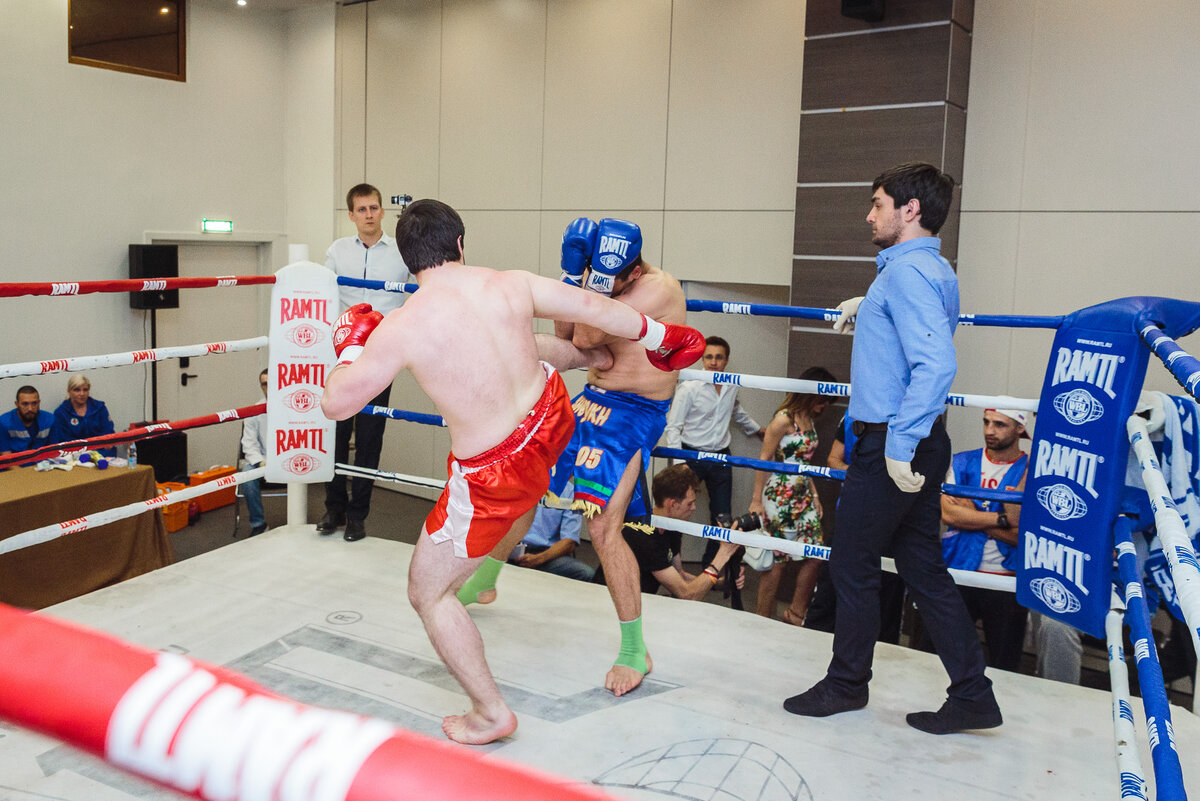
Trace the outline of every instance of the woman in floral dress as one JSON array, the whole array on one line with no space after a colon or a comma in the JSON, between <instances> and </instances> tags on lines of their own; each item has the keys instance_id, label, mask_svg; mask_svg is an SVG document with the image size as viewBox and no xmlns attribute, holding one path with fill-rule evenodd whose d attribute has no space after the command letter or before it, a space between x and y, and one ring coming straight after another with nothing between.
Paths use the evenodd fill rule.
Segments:
<instances>
[{"instance_id":1,"label":"woman in floral dress","mask_svg":"<svg viewBox=\"0 0 1200 801\"><path fill-rule=\"evenodd\" d=\"M811 477L791 474L768 473L756 472L753 500L749 506L750 511L759 513L764 531L775 537L811 544L822 544L822 508ZM767 427L760 459L810 466L818 444L814 421L829 403L829 398L818 395L789 393ZM802 626L817 578L819 562L813 559L802 560L792 600L782 615L784 622ZM796 558L776 551L774 565L760 577L756 612L760 615L773 618L776 610L776 594L785 563ZM830 382L836 380L830 372L820 367L811 367L801 375L801 379Z\"/></svg>"}]
</instances>

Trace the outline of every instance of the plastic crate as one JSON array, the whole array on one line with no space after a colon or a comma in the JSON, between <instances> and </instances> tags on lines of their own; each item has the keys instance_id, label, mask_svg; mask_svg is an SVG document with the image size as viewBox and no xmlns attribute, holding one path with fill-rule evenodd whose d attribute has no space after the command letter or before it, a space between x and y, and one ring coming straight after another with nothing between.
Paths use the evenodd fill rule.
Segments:
<instances>
[{"instance_id":1,"label":"plastic crate","mask_svg":"<svg viewBox=\"0 0 1200 801\"><path fill-rule=\"evenodd\" d=\"M161 508L166 529L169 532L174 532L186 527L188 523L188 502L184 501L167 505ZM171 482L165 483L156 483L157 495L161 495L171 491L186 489L186 484Z\"/></svg>"},{"instance_id":2,"label":"plastic crate","mask_svg":"<svg viewBox=\"0 0 1200 801\"><path fill-rule=\"evenodd\" d=\"M214 509L233 504L235 500L235 486L230 487L201 496L195 499L199 503L201 512L206 512ZM189 475L189 485L194 486L212 481L236 473L236 468L229 466L216 466L207 470Z\"/></svg>"}]
</instances>

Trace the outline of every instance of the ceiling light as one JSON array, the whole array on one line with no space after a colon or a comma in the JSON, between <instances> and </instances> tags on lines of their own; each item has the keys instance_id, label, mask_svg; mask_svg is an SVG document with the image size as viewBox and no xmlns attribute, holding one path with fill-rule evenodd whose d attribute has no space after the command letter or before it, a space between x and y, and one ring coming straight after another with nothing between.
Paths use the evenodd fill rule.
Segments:
<instances>
[{"instance_id":1,"label":"ceiling light","mask_svg":"<svg viewBox=\"0 0 1200 801\"><path fill-rule=\"evenodd\" d=\"M165 6L161 8L160 9L160 14L161 14L165 15L169 13L169 8Z\"/></svg>"},{"instance_id":2,"label":"ceiling light","mask_svg":"<svg viewBox=\"0 0 1200 801\"><path fill-rule=\"evenodd\" d=\"M246 0L237 0L237 5L240 6L246 6L247 3Z\"/></svg>"}]
</instances>

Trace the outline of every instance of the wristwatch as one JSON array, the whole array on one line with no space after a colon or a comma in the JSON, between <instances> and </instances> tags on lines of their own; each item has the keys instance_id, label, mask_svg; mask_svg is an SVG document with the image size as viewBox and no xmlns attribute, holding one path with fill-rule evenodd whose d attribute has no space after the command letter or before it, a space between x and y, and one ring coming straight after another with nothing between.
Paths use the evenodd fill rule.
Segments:
<instances>
[{"instance_id":1,"label":"wristwatch","mask_svg":"<svg viewBox=\"0 0 1200 801\"><path fill-rule=\"evenodd\" d=\"M1002 510L997 513L997 526L1004 528L1009 528L1010 524L1007 516L1004 510Z\"/></svg>"}]
</instances>

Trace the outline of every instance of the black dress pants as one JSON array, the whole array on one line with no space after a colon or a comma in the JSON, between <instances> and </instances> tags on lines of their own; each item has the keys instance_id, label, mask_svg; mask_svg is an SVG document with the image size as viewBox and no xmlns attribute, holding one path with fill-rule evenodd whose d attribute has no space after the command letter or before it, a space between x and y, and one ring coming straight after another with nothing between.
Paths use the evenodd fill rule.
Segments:
<instances>
[{"instance_id":1,"label":"black dress pants","mask_svg":"<svg viewBox=\"0 0 1200 801\"><path fill-rule=\"evenodd\" d=\"M353 434L355 441L355 466L373 469L378 468L384 431L388 418L380 415L357 414L350 418L337 422L335 442L335 461L343 464L348 463L350 441ZM345 515L347 519L364 521L369 513L374 483L372 479L357 477L349 478L349 493L347 476L335 475L334 479L326 484L325 503L326 511L335 515ZM370 405L387 406L390 395L390 385L370 401Z\"/></svg>"},{"instance_id":2,"label":"black dress pants","mask_svg":"<svg viewBox=\"0 0 1200 801\"><path fill-rule=\"evenodd\" d=\"M705 485L709 498L710 525L718 525L718 515L722 514L732 516L731 506L732 490L732 467L726 463L701 460L685 460L688 466ZM703 558L703 563L708 564L714 559L720 544L717 540L708 539L706 543L706 547ZM683 443L682 448L688 450L703 450ZM715 452L729 454L729 448L725 448Z\"/></svg>"},{"instance_id":3,"label":"black dress pants","mask_svg":"<svg viewBox=\"0 0 1200 801\"><path fill-rule=\"evenodd\" d=\"M926 477L925 486L917 493L901 493L888 474L884 458L886 431L867 431L858 439L842 491L830 564L837 600L833 655L826 675L834 691L847 696L862 695L871 679L874 645L880 630L880 556L887 550L893 555L900 576L914 597L933 638L935 648L951 680L948 696L969 705L991 702L991 681L985 676L982 649L962 599L945 566L939 541L941 479L947 472L951 454L949 439L940 421L917 448L911 468Z\"/></svg>"}]
</instances>

